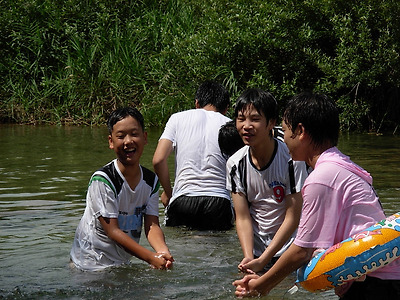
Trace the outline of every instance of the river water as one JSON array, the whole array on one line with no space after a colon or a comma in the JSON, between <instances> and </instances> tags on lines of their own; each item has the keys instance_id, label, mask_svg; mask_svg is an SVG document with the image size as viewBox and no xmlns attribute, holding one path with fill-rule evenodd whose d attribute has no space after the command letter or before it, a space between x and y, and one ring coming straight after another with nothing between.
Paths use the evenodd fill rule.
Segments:
<instances>
[{"instance_id":1,"label":"river water","mask_svg":"<svg viewBox=\"0 0 400 300\"><path fill-rule=\"evenodd\" d=\"M91 173L115 157L108 147L106 128L0 125L0 299L234 299L234 288L230 283L241 276L236 267L242 256L235 230L223 232L209 232L191 231L180 228L163 228L167 242L176 261L172 270L164 271L151 269L146 263L133 258L131 265L96 273L81 272L68 267L69 253L75 230L85 206L85 191ZM387 215L397 212L400 208L400 137L346 134L340 137L339 148L373 175L375 188L380 196ZM338 299L331 291L318 294L313 294L301 289L292 296L286 292L292 287L295 277L290 275L266 299ZM151 160L161 129L150 129L149 142L143 155L142 164L151 168ZM142 237L141 243L149 248L146 239ZM163 222L163 211L160 204L160 218Z\"/></svg>"}]
</instances>

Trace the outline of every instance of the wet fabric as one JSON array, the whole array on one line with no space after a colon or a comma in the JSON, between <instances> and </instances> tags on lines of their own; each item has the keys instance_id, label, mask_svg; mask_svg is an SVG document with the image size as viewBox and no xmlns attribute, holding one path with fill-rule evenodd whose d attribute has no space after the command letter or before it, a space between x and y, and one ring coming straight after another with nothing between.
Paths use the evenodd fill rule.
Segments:
<instances>
[{"instance_id":1,"label":"wet fabric","mask_svg":"<svg viewBox=\"0 0 400 300\"><path fill-rule=\"evenodd\" d=\"M200 230L228 230L232 228L233 224L233 209L230 200L221 197L201 196L180 196L167 207L166 213L168 217L166 221L166 226L180 226L184 225L190 228Z\"/></svg>"},{"instance_id":2,"label":"wet fabric","mask_svg":"<svg viewBox=\"0 0 400 300\"><path fill-rule=\"evenodd\" d=\"M366 300L389 299L400 299L400 280L384 280L374 277L366 276L366 280L361 282L353 282L350 288L344 295L340 300Z\"/></svg>"}]
</instances>

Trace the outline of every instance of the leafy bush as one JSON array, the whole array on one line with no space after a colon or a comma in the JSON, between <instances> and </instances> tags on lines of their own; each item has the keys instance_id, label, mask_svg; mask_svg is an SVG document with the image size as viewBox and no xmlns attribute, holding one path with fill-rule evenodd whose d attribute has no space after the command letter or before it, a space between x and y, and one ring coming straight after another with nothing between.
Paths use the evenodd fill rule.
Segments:
<instances>
[{"instance_id":1,"label":"leafy bush","mask_svg":"<svg viewBox=\"0 0 400 300\"><path fill-rule=\"evenodd\" d=\"M342 110L341 121L343 129L379 131L397 128L400 122L399 75L400 8L396 1L292 0L212 1L179 0L165 1L91 0L81 1L75 0L63 1L35 0L13 1L0 1L0 46L3 50L0 65L0 119L4 122L101 124L113 108L123 105L136 105L143 113L149 125L162 125L172 113L193 107L194 94L198 84L207 79L214 79L222 83L230 90L233 102L244 89L255 86L267 89L275 95L282 109L290 97L303 90L312 90L325 93L336 100Z\"/></svg>"}]
</instances>

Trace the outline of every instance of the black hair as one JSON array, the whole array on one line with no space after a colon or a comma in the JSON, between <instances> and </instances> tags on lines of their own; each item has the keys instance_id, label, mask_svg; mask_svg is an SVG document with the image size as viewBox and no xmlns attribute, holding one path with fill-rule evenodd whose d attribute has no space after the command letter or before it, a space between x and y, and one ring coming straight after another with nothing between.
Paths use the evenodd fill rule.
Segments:
<instances>
[{"instance_id":1,"label":"black hair","mask_svg":"<svg viewBox=\"0 0 400 300\"><path fill-rule=\"evenodd\" d=\"M119 121L129 116L130 116L137 120L141 126L141 127L144 132L145 127L144 126L144 119L142 115L136 108L132 107L122 107L124 108L119 108L113 111L109 117L107 124L109 133L110 135L112 132L113 126Z\"/></svg>"},{"instance_id":2,"label":"black hair","mask_svg":"<svg viewBox=\"0 0 400 300\"><path fill-rule=\"evenodd\" d=\"M226 158L228 158L245 145L236 127L235 121L230 121L222 125L220 129L219 128L218 142L221 152L224 156Z\"/></svg>"},{"instance_id":3,"label":"black hair","mask_svg":"<svg viewBox=\"0 0 400 300\"><path fill-rule=\"evenodd\" d=\"M197 100L200 107L202 108L209 104L216 107L217 111L223 113L228 109L230 102L230 96L228 91L220 84L216 82L212 81L206 81L200 85L196 92L195 96L195 100Z\"/></svg>"},{"instance_id":4,"label":"black hair","mask_svg":"<svg viewBox=\"0 0 400 300\"><path fill-rule=\"evenodd\" d=\"M270 92L268 92L261 89L256 88L252 88L243 92L238 98L235 105L235 111L234 115L236 119L239 113L247 109L251 105L256 109L259 114L263 114L267 121L272 120L277 120L278 116L278 107L277 102Z\"/></svg>"},{"instance_id":5,"label":"black hair","mask_svg":"<svg viewBox=\"0 0 400 300\"><path fill-rule=\"evenodd\" d=\"M304 92L295 96L288 102L283 117L284 122L287 124L288 128L294 133L294 132L300 122L303 125L305 130L311 138L313 144L318 147L327 144L332 147L337 145L340 130L339 115L339 111L334 102L329 99L326 95L320 94L315 94L308 92Z\"/></svg>"}]
</instances>

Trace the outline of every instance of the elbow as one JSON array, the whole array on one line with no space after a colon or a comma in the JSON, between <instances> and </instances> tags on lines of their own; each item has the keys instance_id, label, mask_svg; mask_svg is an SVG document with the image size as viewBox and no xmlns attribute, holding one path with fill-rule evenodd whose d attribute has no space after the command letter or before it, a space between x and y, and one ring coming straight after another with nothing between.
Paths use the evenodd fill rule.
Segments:
<instances>
[{"instance_id":1,"label":"elbow","mask_svg":"<svg viewBox=\"0 0 400 300\"><path fill-rule=\"evenodd\" d=\"M162 164L163 160L157 157L153 157L152 164L154 169L157 170L159 169Z\"/></svg>"},{"instance_id":2,"label":"elbow","mask_svg":"<svg viewBox=\"0 0 400 300\"><path fill-rule=\"evenodd\" d=\"M313 255L313 253L315 249L313 248L303 248L298 254L299 261L300 261L304 264L308 263L311 259Z\"/></svg>"}]
</instances>

